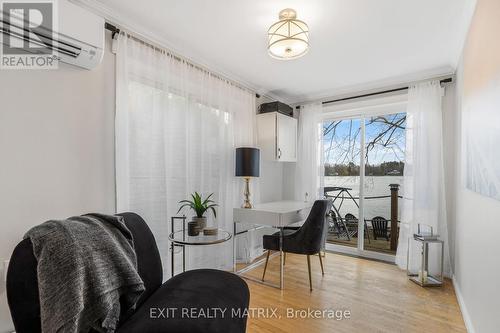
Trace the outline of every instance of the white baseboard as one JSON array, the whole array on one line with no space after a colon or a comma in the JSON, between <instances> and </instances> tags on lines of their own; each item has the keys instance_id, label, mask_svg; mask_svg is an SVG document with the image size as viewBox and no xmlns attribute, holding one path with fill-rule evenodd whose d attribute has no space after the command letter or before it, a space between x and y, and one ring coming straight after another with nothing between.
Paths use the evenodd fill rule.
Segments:
<instances>
[{"instance_id":1,"label":"white baseboard","mask_svg":"<svg viewBox=\"0 0 500 333\"><path fill-rule=\"evenodd\" d=\"M475 333L475 330L472 324L471 318L470 317L464 300L458 283L455 277L455 275L453 275L452 280L455 292L458 302L462 315L468 333Z\"/></svg>"}]
</instances>

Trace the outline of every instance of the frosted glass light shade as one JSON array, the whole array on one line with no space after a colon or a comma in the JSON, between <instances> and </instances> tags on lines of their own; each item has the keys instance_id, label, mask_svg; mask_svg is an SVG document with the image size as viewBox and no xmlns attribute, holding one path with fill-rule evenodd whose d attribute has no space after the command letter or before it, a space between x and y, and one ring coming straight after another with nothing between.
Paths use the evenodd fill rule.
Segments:
<instances>
[{"instance_id":1,"label":"frosted glass light shade","mask_svg":"<svg viewBox=\"0 0 500 333\"><path fill-rule=\"evenodd\" d=\"M292 9L285 9L281 11L279 16L280 20L272 25L268 30L268 49L269 53L273 58L282 59L293 59L301 57L307 53L309 46L309 32L307 24L304 22L296 19L296 12Z\"/></svg>"}]
</instances>

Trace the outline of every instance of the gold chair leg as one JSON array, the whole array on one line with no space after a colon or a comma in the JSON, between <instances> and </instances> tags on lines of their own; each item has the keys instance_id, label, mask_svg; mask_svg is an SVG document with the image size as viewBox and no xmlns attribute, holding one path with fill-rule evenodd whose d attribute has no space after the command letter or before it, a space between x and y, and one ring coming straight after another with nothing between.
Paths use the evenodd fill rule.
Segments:
<instances>
[{"instance_id":1,"label":"gold chair leg","mask_svg":"<svg viewBox=\"0 0 500 333\"><path fill-rule=\"evenodd\" d=\"M319 253L319 259L322 272L322 275L324 275L324 270L322 258L321 253Z\"/></svg>"},{"instance_id":2,"label":"gold chair leg","mask_svg":"<svg viewBox=\"0 0 500 333\"><path fill-rule=\"evenodd\" d=\"M267 253L266 260L263 273L262 277L262 281L264 281L266 271L267 267L270 254L271 250L268 250Z\"/></svg>"},{"instance_id":3,"label":"gold chair leg","mask_svg":"<svg viewBox=\"0 0 500 333\"><path fill-rule=\"evenodd\" d=\"M314 290L312 288L312 283L311 270L310 257L311 256L307 255L307 259L308 269L309 277L310 291Z\"/></svg>"},{"instance_id":4,"label":"gold chair leg","mask_svg":"<svg viewBox=\"0 0 500 333\"><path fill-rule=\"evenodd\" d=\"M283 265L285 265L286 261L286 257L287 253L285 252L284 251Z\"/></svg>"}]
</instances>

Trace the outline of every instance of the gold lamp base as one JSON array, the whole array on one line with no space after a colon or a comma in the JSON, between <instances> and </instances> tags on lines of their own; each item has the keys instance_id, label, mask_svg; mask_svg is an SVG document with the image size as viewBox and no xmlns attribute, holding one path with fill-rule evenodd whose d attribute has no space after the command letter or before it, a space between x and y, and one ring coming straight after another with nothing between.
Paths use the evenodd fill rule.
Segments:
<instances>
[{"instance_id":1,"label":"gold lamp base","mask_svg":"<svg viewBox=\"0 0 500 333\"><path fill-rule=\"evenodd\" d=\"M242 208L250 209L253 208L253 207L250 201L250 194L249 185L250 177L244 177L245 182L244 197L244 202L242 206Z\"/></svg>"}]
</instances>

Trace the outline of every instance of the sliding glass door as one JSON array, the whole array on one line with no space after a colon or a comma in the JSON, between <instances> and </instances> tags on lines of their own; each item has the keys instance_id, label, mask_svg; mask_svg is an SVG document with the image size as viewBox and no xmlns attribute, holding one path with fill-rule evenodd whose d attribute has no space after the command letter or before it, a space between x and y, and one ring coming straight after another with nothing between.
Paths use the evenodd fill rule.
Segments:
<instances>
[{"instance_id":1,"label":"sliding glass door","mask_svg":"<svg viewBox=\"0 0 500 333\"><path fill-rule=\"evenodd\" d=\"M393 237L398 236L399 212L399 202L400 192L402 188L405 152L405 135L406 117L405 113L392 114L376 116L365 119L365 136L366 140L365 151L364 202L364 216L367 223L371 240L364 243L364 249L379 252L395 254L396 249ZM390 235L394 228L396 233Z\"/></svg>"},{"instance_id":2,"label":"sliding glass door","mask_svg":"<svg viewBox=\"0 0 500 333\"><path fill-rule=\"evenodd\" d=\"M333 200L333 207L328 218L329 226L327 241L336 248L354 249L346 252L355 252L362 255L369 252L384 255L394 255L396 251L399 219L399 199L402 189L404 163L406 116L404 112L384 114L380 112L374 115L364 114L353 117L335 118L323 122L323 137L324 179L325 195Z\"/></svg>"},{"instance_id":3,"label":"sliding glass door","mask_svg":"<svg viewBox=\"0 0 500 333\"><path fill-rule=\"evenodd\" d=\"M334 203L329 219L329 224L328 241L337 244L352 247L358 247L358 225L357 221L360 215L359 203L361 160L360 162L361 151L362 119L341 119L325 122L323 125L323 139L325 170L323 183L325 191L325 195L332 199Z\"/></svg>"}]
</instances>

